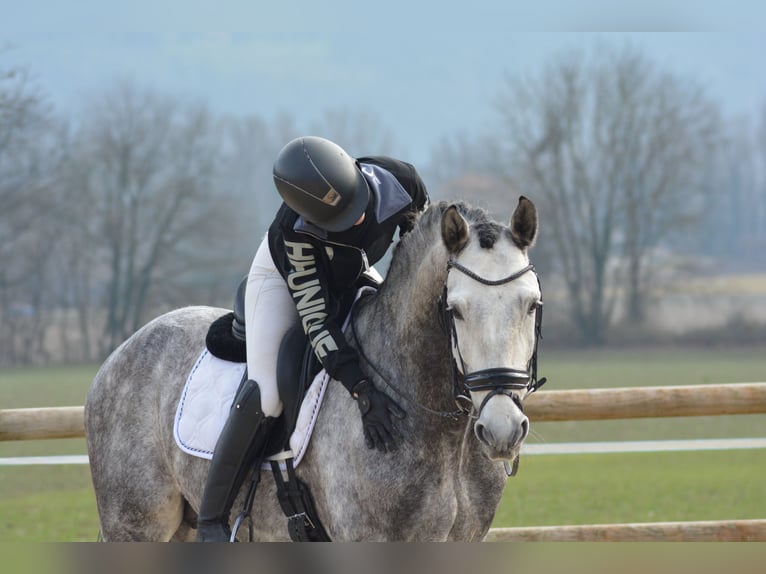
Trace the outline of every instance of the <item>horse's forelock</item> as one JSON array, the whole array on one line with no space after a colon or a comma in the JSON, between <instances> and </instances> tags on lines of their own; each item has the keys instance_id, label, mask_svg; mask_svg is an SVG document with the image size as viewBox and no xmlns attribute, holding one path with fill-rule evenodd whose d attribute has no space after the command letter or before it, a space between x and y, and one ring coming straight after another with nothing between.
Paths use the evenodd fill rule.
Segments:
<instances>
[{"instance_id":1,"label":"horse's forelock","mask_svg":"<svg viewBox=\"0 0 766 574\"><path fill-rule=\"evenodd\" d=\"M467 221L471 229L471 234L477 236L480 246L485 249L491 249L504 232L510 237L510 228L491 219L486 209L471 206L463 201L451 203L442 201L432 207L424 214L419 223L427 227L440 225L442 215L450 205L455 205L460 213Z\"/></svg>"},{"instance_id":2,"label":"horse's forelock","mask_svg":"<svg viewBox=\"0 0 766 574\"><path fill-rule=\"evenodd\" d=\"M429 247L441 239L441 224L442 216L450 206L454 205L469 224L471 236L477 238L481 247L485 249L492 249L503 235L513 241L510 227L492 220L485 209L471 206L463 201L451 202L441 201L431 205L418 219L414 227L397 245L394 251L390 269L398 268L411 269L422 262L423 255L429 251Z\"/></svg>"}]
</instances>

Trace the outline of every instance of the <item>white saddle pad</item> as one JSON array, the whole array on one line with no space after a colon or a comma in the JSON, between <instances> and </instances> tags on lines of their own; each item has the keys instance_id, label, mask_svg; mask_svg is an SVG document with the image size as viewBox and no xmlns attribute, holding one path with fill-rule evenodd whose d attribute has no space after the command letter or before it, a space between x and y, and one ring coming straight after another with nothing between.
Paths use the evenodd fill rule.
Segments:
<instances>
[{"instance_id":1,"label":"white saddle pad","mask_svg":"<svg viewBox=\"0 0 766 574\"><path fill-rule=\"evenodd\" d=\"M226 361L218 358L205 349L190 372L178 405L174 425L174 437L179 447L188 454L210 460L227 418L236 393L246 368L246 364ZM292 457L295 467L299 463L306 451L330 377L323 368L315 377L304 398L299 411L295 429L289 441L290 451L272 456L269 460L280 460ZM363 287L356 294L356 301L366 293L375 291L370 287ZM378 272L371 268L371 276L377 280L383 281ZM348 327L349 316L342 327Z\"/></svg>"},{"instance_id":2,"label":"white saddle pad","mask_svg":"<svg viewBox=\"0 0 766 574\"><path fill-rule=\"evenodd\" d=\"M226 361L218 358L205 349L200 356L187 379L176 413L174 428L175 441L183 451L191 455L207 459L212 459L214 448L227 419L232 404L246 368L246 364ZM306 449L330 378L323 369L315 378L310 387L300 409L295 430L290 439L291 455L297 467ZM285 458L277 456L273 458Z\"/></svg>"}]
</instances>

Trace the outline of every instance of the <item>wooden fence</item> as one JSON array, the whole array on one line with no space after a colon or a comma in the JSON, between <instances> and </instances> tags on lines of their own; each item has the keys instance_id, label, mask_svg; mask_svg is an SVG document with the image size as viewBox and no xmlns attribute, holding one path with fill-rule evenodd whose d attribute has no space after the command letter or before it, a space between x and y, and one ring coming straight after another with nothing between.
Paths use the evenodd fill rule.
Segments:
<instances>
[{"instance_id":1,"label":"wooden fence","mask_svg":"<svg viewBox=\"0 0 766 574\"><path fill-rule=\"evenodd\" d=\"M534 422L596 420L766 413L766 383L735 384L542 391L531 396L525 404L527 415ZM707 541L766 541L766 520L739 520L735 521L679 522L491 529L487 541L656 541L660 540ZM0 441L84 437L83 406L15 409L0 410Z\"/></svg>"},{"instance_id":2,"label":"wooden fence","mask_svg":"<svg viewBox=\"0 0 766 574\"><path fill-rule=\"evenodd\" d=\"M736 384L680 386L541 391L532 395L525 403L525 409L532 422L569 421L692 416L766 413L766 383L742 383ZM54 438L76 438L84 436L82 405L69 407L14 409L0 410L0 441L49 439Z\"/></svg>"},{"instance_id":3,"label":"wooden fence","mask_svg":"<svg viewBox=\"0 0 766 574\"><path fill-rule=\"evenodd\" d=\"M766 520L735 520L727 521L669 522L625 524L584 525L537 527L493 528L484 539L489 542L571 541L606 542L631 542L635 541L652 542L674 541L719 542L766 541Z\"/></svg>"}]
</instances>

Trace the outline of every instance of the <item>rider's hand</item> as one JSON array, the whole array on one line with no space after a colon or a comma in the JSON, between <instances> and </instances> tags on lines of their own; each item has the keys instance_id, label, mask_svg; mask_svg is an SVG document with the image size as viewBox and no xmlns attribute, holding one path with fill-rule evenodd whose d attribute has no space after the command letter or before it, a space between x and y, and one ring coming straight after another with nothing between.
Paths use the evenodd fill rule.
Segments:
<instances>
[{"instance_id":1,"label":"rider's hand","mask_svg":"<svg viewBox=\"0 0 766 574\"><path fill-rule=\"evenodd\" d=\"M362 417L364 436L368 448L377 448L380 452L393 451L397 449L396 440L397 435L394 429L390 414L399 419L405 418L405 412L386 394L377 390L371 382L365 379L360 381L354 386L352 394L357 401Z\"/></svg>"}]
</instances>

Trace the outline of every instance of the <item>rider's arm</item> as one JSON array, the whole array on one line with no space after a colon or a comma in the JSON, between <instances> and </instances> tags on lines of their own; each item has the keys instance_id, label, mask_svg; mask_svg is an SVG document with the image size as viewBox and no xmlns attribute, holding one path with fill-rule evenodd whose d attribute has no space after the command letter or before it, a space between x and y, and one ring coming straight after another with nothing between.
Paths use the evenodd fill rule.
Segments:
<instances>
[{"instance_id":1,"label":"rider's arm","mask_svg":"<svg viewBox=\"0 0 766 574\"><path fill-rule=\"evenodd\" d=\"M297 233L284 236L285 264L285 277L305 332L321 364L333 378L340 381L350 392L357 383L366 377L359 367L359 356L355 349L349 346L335 316L338 305L332 299L328 285L326 269L327 260L322 255L321 248Z\"/></svg>"}]
</instances>

